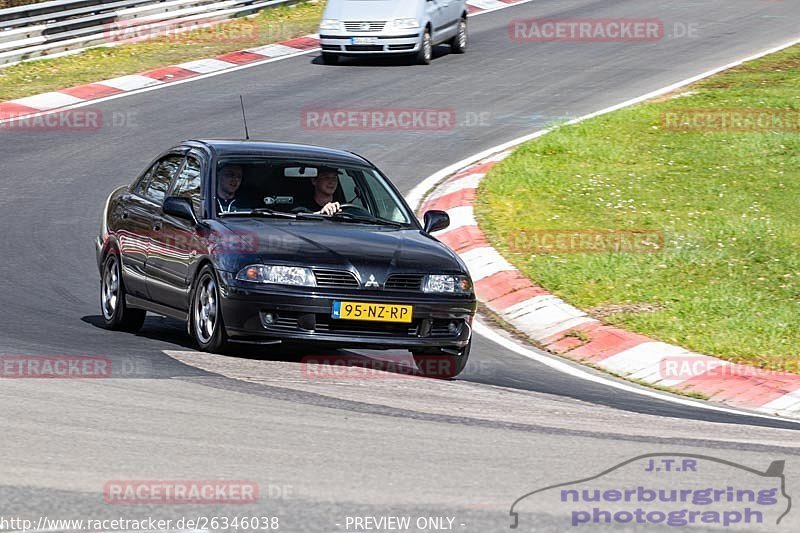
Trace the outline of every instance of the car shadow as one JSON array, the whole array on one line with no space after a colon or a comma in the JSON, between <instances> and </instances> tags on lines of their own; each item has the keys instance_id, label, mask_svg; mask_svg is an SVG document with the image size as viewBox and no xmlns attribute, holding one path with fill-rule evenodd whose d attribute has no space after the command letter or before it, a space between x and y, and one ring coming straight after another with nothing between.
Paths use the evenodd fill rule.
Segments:
<instances>
[{"instance_id":1,"label":"car shadow","mask_svg":"<svg viewBox=\"0 0 800 533\"><path fill-rule=\"evenodd\" d=\"M414 376L419 374L410 355L403 350L374 351L374 355L310 344L290 343L259 345L229 343L225 353L219 356L235 359L257 360L296 363L309 368L322 369L334 367L351 368L358 372L383 372ZM172 344L179 349L197 351L197 347L187 333L184 322L170 318L148 315L141 330L135 333L128 333L121 331L110 332L116 335L124 335ZM105 330L103 319L100 315L88 315L81 318L83 322Z\"/></svg>"},{"instance_id":2,"label":"car shadow","mask_svg":"<svg viewBox=\"0 0 800 533\"><path fill-rule=\"evenodd\" d=\"M347 66L362 67L407 67L416 65L413 55L390 55L340 56L338 64L326 64L323 60L321 55L317 55L312 59L311 64L329 67ZM433 61L441 57L451 54L449 45L436 45L433 49Z\"/></svg>"}]
</instances>

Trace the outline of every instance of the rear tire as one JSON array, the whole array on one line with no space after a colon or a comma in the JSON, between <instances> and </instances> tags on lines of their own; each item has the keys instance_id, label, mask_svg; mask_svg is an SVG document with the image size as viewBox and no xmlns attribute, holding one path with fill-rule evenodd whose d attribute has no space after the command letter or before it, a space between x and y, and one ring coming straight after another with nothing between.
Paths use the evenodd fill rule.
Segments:
<instances>
[{"instance_id":1,"label":"rear tire","mask_svg":"<svg viewBox=\"0 0 800 533\"><path fill-rule=\"evenodd\" d=\"M129 308L125 301L125 289L121 272L121 264L117 253L113 250L104 259L101 277L101 290L100 295L101 313L106 329L133 332L139 331L143 325L146 315L145 310Z\"/></svg>"},{"instance_id":2,"label":"rear tire","mask_svg":"<svg viewBox=\"0 0 800 533\"><path fill-rule=\"evenodd\" d=\"M189 321L191 335L198 346L202 351L214 353L222 353L227 346L227 337L221 310L221 302L219 288L219 283L214 270L210 265L206 265L199 273L192 293Z\"/></svg>"},{"instance_id":3,"label":"rear tire","mask_svg":"<svg viewBox=\"0 0 800 533\"><path fill-rule=\"evenodd\" d=\"M462 54L466 52L468 41L468 32L467 19L464 16L459 22L459 27L457 35L450 41L450 44L452 52L458 54Z\"/></svg>"},{"instance_id":4,"label":"rear tire","mask_svg":"<svg viewBox=\"0 0 800 533\"><path fill-rule=\"evenodd\" d=\"M339 60L339 56L335 54L326 53L322 53L322 60L324 64L329 65L334 65L338 64Z\"/></svg>"},{"instance_id":5,"label":"rear tire","mask_svg":"<svg viewBox=\"0 0 800 533\"><path fill-rule=\"evenodd\" d=\"M415 63L422 65L431 65L433 54L433 43L430 29L426 29L421 42L420 48L415 57Z\"/></svg>"},{"instance_id":6,"label":"rear tire","mask_svg":"<svg viewBox=\"0 0 800 533\"><path fill-rule=\"evenodd\" d=\"M419 374L425 377L433 379L452 379L456 377L463 371L467 364L471 348L471 341L465 348L461 349L460 355L454 355L442 352L426 353L412 353Z\"/></svg>"}]
</instances>

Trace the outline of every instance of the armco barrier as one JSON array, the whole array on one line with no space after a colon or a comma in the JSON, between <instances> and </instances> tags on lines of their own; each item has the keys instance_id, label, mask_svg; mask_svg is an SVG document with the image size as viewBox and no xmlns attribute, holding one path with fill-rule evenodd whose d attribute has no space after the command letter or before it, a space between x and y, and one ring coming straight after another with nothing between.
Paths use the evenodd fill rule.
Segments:
<instances>
[{"instance_id":1,"label":"armco barrier","mask_svg":"<svg viewBox=\"0 0 800 533\"><path fill-rule=\"evenodd\" d=\"M137 26L167 25L172 21L179 21L182 27L207 24L253 13L272 7L298 3L303 0L57 0L5 9L0 9L0 67L39 57L79 51L90 47L119 42L120 32L112 29L119 28L134 32Z\"/></svg>"}]
</instances>

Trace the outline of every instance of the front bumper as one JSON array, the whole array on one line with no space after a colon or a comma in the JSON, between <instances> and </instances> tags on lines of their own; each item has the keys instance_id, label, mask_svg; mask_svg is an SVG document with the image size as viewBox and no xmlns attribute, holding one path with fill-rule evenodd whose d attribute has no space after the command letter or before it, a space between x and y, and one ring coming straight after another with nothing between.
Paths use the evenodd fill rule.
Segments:
<instances>
[{"instance_id":1,"label":"front bumper","mask_svg":"<svg viewBox=\"0 0 800 533\"><path fill-rule=\"evenodd\" d=\"M320 36L320 42L323 52L342 55L399 54L416 53L421 47L421 30L406 30L401 33L394 34L382 33L355 33L343 31L331 31L325 30ZM372 38L375 42L371 44L354 44L352 38Z\"/></svg>"},{"instance_id":2,"label":"front bumper","mask_svg":"<svg viewBox=\"0 0 800 533\"><path fill-rule=\"evenodd\" d=\"M359 291L334 293L310 292L305 293L297 289L281 287L259 287L255 289L243 288L237 285L225 287L222 294L221 305L226 332L232 341L257 342L275 340L329 344L339 347L357 347L381 349L399 348L413 350L440 349L461 349L468 345L472 336L471 322L476 310L475 298L455 297L420 296L384 291ZM330 318L334 300L413 305L412 323L393 323L341 320Z\"/></svg>"}]
</instances>

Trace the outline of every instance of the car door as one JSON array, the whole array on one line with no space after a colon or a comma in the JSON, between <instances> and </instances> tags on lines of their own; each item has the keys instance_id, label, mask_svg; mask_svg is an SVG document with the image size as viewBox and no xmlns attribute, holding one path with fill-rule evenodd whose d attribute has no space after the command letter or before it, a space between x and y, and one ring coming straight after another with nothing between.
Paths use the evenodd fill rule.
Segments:
<instances>
[{"instance_id":1,"label":"car door","mask_svg":"<svg viewBox=\"0 0 800 533\"><path fill-rule=\"evenodd\" d=\"M200 246L196 229L191 222L168 215L160 211L156 218L155 228L151 240L151 251L148 255L147 271L149 292L155 302L183 311L188 309L188 298L191 281L189 277L190 268ZM202 219L202 177L206 167L201 156L195 153L189 153L186 158L168 195L189 198L192 202L197 219Z\"/></svg>"},{"instance_id":2,"label":"car door","mask_svg":"<svg viewBox=\"0 0 800 533\"><path fill-rule=\"evenodd\" d=\"M153 173L158 166L159 162L155 162L141 177L136 180L128 193L122 195L119 202L115 204L111 218L114 222L113 233L116 239L121 258L122 275L127 294L143 298L147 298L145 266L150 240L153 213L152 204L145 199L144 195Z\"/></svg>"},{"instance_id":3,"label":"car door","mask_svg":"<svg viewBox=\"0 0 800 533\"><path fill-rule=\"evenodd\" d=\"M445 39L448 25L448 11L449 5L452 0L423 0L425 4L426 13L433 29L432 36L434 43L438 43Z\"/></svg>"},{"instance_id":4,"label":"car door","mask_svg":"<svg viewBox=\"0 0 800 533\"><path fill-rule=\"evenodd\" d=\"M172 153L160 159L153 172L143 196L149 212L149 225L147 233L149 240L144 268L147 298L156 302L160 300L158 292L153 290L153 285L150 281L151 271L151 264L155 257L162 255L163 251L159 246L161 226L161 211L164 200L174 179L183 164L185 158L182 153Z\"/></svg>"},{"instance_id":5,"label":"car door","mask_svg":"<svg viewBox=\"0 0 800 533\"><path fill-rule=\"evenodd\" d=\"M451 20L455 22L455 27L453 33L454 37L457 32L457 25L461 18L463 14L468 12L467 4L466 0L450 0L450 5L449 7L450 11L449 15Z\"/></svg>"},{"instance_id":6,"label":"car door","mask_svg":"<svg viewBox=\"0 0 800 533\"><path fill-rule=\"evenodd\" d=\"M445 25L445 36L442 38L450 38L456 36L458 29L458 23L462 14L466 9L465 4L465 0L443 0L446 20Z\"/></svg>"}]
</instances>

